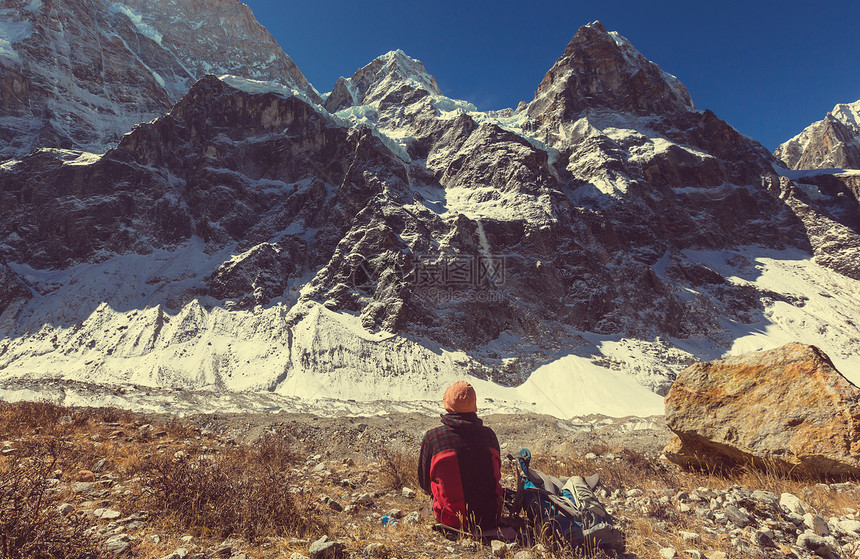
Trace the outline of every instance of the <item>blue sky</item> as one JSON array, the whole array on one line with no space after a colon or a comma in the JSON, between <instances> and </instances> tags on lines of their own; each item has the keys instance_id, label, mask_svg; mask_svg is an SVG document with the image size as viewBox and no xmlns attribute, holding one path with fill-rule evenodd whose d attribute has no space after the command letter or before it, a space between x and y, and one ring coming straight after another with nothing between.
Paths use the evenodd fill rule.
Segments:
<instances>
[{"instance_id":1,"label":"blue sky","mask_svg":"<svg viewBox=\"0 0 860 559\"><path fill-rule=\"evenodd\" d=\"M380 54L399 48L423 62L447 96L469 100L481 109L513 108L521 100L531 101L538 84L580 26L596 20L627 38L646 56L686 84L697 107L710 109L743 133L758 140L771 150L815 120L820 120L836 104L860 100L860 4L857 0L812 2L807 0L720 2L649 0L512 2L505 0L446 0L416 3L388 0L297 2L278 0L244 0L319 91L329 91L339 75L348 76Z\"/></svg>"}]
</instances>

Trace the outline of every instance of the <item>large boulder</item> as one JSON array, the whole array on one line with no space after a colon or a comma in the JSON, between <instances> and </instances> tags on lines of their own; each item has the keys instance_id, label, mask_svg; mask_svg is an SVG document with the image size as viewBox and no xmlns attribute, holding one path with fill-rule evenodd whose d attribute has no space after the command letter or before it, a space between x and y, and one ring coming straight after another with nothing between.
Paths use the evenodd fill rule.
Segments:
<instances>
[{"instance_id":1,"label":"large boulder","mask_svg":"<svg viewBox=\"0 0 860 559\"><path fill-rule=\"evenodd\" d=\"M680 374L665 399L667 425L676 435L665 449L666 456L677 464L710 468L750 464L780 471L826 477L860 474L860 390L837 371L825 353L816 347L797 343L791 343L779 348L690 366Z\"/></svg>"}]
</instances>

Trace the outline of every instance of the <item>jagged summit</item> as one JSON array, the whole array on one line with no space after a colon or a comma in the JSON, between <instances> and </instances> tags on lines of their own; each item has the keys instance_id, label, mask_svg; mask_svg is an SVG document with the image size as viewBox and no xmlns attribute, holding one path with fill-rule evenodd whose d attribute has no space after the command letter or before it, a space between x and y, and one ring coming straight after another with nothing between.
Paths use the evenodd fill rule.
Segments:
<instances>
[{"instance_id":1,"label":"jagged summit","mask_svg":"<svg viewBox=\"0 0 860 559\"><path fill-rule=\"evenodd\" d=\"M226 67L226 73L235 73L245 78L267 81L277 81L304 94L317 103L321 101L315 88L311 85L292 59L285 53L268 30L257 21L250 8L242 2L221 0L202 2L188 2L173 0L123 0L122 4L114 2L111 9L123 10L139 29L149 25L161 38L160 44L168 47L196 79L207 73L217 73L218 66ZM208 60L207 51L212 54L219 53L223 60Z\"/></svg>"},{"instance_id":2,"label":"jagged summit","mask_svg":"<svg viewBox=\"0 0 860 559\"><path fill-rule=\"evenodd\" d=\"M371 104L404 87L426 91L432 94L441 95L438 85L434 77L427 72L423 64L418 60L410 57L399 49L380 56L359 70L350 78L339 78L325 104L327 110L335 112L351 106Z\"/></svg>"},{"instance_id":3,"label":"jagged summit","mask_svg":"<svg viewBox=\"0 0 860 559\"><path fill-rule=\"evenodd\" d=\"M105 0L54 0L50 2L4 2L0 17L0 28L14 31L7 42L0 40L0 159L21 156L41 147L68 148L103 152L136 124L149 121L165 112L204 74L230 74L256 80L275 81L297 90L316 102L322 102L314 89L265 28L258 23L247 6L235 0L199 2L168 0L127 0L122 3Z\"/></svg>"},{"instance_id":4,"label":"jagged summit","mask_svg":"<svg viewBox=\"0 0 860 559\"><path fill-rule=\"evenodd\" d=\"M860 131L860 100L851 103L843 104L837 104L831 112L831 114L836 118L845 124L852 127L855 131Z\"/></svg>"},{"instance_id":5,"label":"jagged summit","mask_svg":"<svg viewBox=\"0 0 860 559\"><path fill-rule=\"evenodd\" d=\"M610 32L597 21L581 27L539 85L533 101L517 110L524 132L540 142L557 150L556 162L575 180L593 184L598 191L612 198L622 197L639 182L669 186L694 183L701 185L749 184L772 171L773 157L766 148L740 134L710 111L696 109L687 90L678 79L647 59L625 38L616 32ZM684 168L684 176L676 174L679 166ZM663 167L669 160L674 170ZM646 152L648 164L639 156Z\"/></svg>"},{"instance_id":6,"label":"jagged summit","mask_svg":"<svg viewBox=\"0 0 860 559\"><path fill-rule=\"evenodd\" d=\"M640 115L662 115L691 111L695 108L688 92L676 77L665 72L657 65L646 58L626 39L616 32L608 32L601 22L596 21L580 28L565 49L564 53L547 73L538 88L534 100L528 107L528 115L537 118L551 111L566 120L574 120L577 115L589 110L608 110Z\"/></svg>"},{"instance_id":7,"label":"jagged summit","mask_svg":"<svg viewBox=\"0 0 860 559\"><path fill-rule=\"evenodd\" d=\"M821 120L810 125L799 134L778 147L775 152L775 156L783 161L791 169L822 169L831 168L860 169L860 100L851 103L839 104Z\"/></svg>"}]
</instances>

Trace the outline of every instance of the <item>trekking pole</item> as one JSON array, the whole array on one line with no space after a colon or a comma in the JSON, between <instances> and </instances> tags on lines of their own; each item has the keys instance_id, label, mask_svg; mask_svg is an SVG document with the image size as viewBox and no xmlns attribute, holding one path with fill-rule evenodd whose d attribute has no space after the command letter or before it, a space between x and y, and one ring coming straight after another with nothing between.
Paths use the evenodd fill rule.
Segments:
<instances>
[{"instance_id":1,"label":"trekking pole","mask_svg":"<svg viewBox=\"0 0 860 559\"><path fill-rule=\"evenodd\" d=\"M506 457L510 465L514 468L516 475L516 488L512 505L509 509L512 514L518 514L522 508L522 505L524 497L524 487L525 481L517 461L510 453Z\"/></svg>"}]
</instances>

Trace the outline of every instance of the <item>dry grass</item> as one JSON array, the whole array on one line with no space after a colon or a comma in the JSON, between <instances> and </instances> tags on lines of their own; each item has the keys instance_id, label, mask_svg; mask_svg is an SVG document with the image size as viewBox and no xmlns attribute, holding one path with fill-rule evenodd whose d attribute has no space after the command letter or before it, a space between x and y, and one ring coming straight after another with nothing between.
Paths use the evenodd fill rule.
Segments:
<instances>
[{"instance_id":1,"label":"dry grass","mask_svg":"<svg viewBox=\"0 0 860 559\"><path fill-rule=\"evenodd\" d=\"M139 505L174 523L194 536L222 538L238 536L252 542L271 536L319 536L326 531L326 524L315 517L315 505L300 497L291 494L289 479L284 473L292 464L295 455L277 435L268 435L253 447L239 447L214 455L157 456L142 464L137 472L146 488L140 500Z\"/></svg>"},{"instance_id":2,"label":"dry grass","mask_svg":"<svg viewBox=\"0 0 860 559\"><path fill-rule=\"evenodd\" d=\"M409 452L381 443L375 446L374 453L379 464L380 484L383 489L399 491L404 487L417 488L419 484L417 473L419 456L416 450Z\"/></svg>"},{"instance_id":3,"label":"dry grass","mask_svg":"<svg viewBox=\"0 0 860 559\"><path fill-rule=\"evenodd\" d=\"M57 509L61 501L57 492L52 491L54 472L63 449L59 444L37 442L19 450L8 459L0 461L0 559L32 558L73 559L84 557L95 559L103 556L98 543L84 532L89 525L77 514L64 515Z\"/></svg>"},{"instance_id":4,"label":"dry grass","mask_svg":"<svg viewBox=\"0 0 860 559\"><path fill-rule=\"evenodd\" d=\"M58 499L73 499L72 494L47 492L48 478L58 476L65 487L80 469L90 469L101 459L107 460L107 468L123 486L122 492L111 495L111 506L126 513L144 510L150 512L146 532L163 536L158 545L144 539L135 545L134 557L158 558L183 545L179 537L192 534L199 551L211 548L230 536L244 552L258 559L287 557L294 551L306 553L307 543L290 543L293 536L311 541L324 533L347 543L348 550L361 552L369 544L382 544L375 557L431 557L455 554L466 558L487 557L487 546L474 542L450 542L427 529L433 518L423 494L410 501L400 495L401 487L417 489L417 448L402 448L385 441L366 448L365 460L349 466L339 460L327 463L332 475L317 475L292 433L269 433L251 445L232 445L213 436L205 437L183 420L156 421L148 417L112 409L70 409L43 402L10 404L0 402L0 442L10 441L19 452L0 459L0 534L0 557L82 557L82 553L100 553L83 534L84 522L95 523L93 519L56 514ZM616 459L561 458L536 454L531 466L557 476L600 474L604 487L609 493L637 488L647 493L637 506L618 506L613 514L625 535L625 558L658 559L660 547L725 551L729 557L739 557L725 534L709 534L698 515L680 512L674 495L701 487L724 490L733 485L799 496L825 516L840 516L849 508L860 510L857 491L835 492L810 480L787 476L774 470L742 469L731 472L684 471L669 463L636 452L602 446L588 449L598 455L615 454ZM544 557L575 557L599 559L617 556L604 550L558 548L552 537L535 529L531 539L548 550ZM331 511L319 498L328 494L346 506L357 493L372 493L375 505L348 513ZM382 527L378 518L392 508L421 511L421 524ZM677 534L683 530L701 535L695 545L685 544ZM46 547L52 541L64 542L63 552ZM349 478L358 486L345 488L340 481ZM139 429L145 423L152 423L152 429Z\"/></svg>"},{"instance_id":5,"label":"dry grass","mask_svg":"<svg viewBox=\"0 0 860 559\"><path fill-rule=\"evenodd\" d=\"M12 404L0 401L0 434L6 438L25 435L41 434L48 435L61 435L69 432L76 427L71 424L73 419L68 409L48 402L23 402ZM68 422L59 422L65 415L69 418Z\"/></svg>"}]
</instances>

